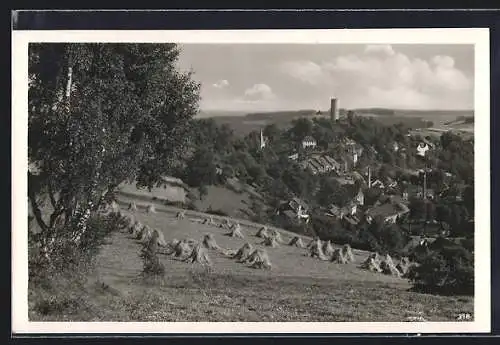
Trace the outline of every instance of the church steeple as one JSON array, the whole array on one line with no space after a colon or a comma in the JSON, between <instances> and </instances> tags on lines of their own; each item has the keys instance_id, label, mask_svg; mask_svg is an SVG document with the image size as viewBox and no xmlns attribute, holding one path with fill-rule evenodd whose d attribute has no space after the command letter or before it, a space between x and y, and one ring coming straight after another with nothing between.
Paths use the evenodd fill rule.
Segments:
<instances>
[{"instance_id":1,"label":"church steeple","mask_svg":"<svg viewBox=\"0 0 500 345\"><path fill-rule=\"evenodd\" d=\"M266 148L265 147L266 145L265 140L264 138L262 128L260 131L260 149Z\"/></svg>"}]
</instances>

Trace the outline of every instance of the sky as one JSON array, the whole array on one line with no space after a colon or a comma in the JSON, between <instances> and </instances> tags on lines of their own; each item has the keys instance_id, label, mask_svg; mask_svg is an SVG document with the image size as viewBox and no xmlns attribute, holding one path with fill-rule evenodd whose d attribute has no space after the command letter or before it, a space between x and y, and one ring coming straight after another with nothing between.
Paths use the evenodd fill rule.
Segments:
<instances>
[{"instance_id":1,"label":"sky","mask_svg":"<svg viewBox=\"0 0 500 345\"><path fill-rule=\"evenodd\" d=\"M450 45L414 44L410 45L310 44L183 44L178 63L181 70L190 70L194 72L193 78L202 84L200 109L208 111L218 110L246 112L307 109L328 110L331 97L338 98L340 108L385 107L399 109L438 110L472 110L474 106L474 45Z\"/></svg>"}]
</instances>

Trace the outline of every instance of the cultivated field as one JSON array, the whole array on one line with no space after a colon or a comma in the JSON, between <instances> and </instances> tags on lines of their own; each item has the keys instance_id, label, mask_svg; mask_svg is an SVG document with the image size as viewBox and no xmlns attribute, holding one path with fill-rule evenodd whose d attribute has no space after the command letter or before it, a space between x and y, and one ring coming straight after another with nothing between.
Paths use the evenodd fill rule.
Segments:
<instances>
[{"instance_id":1,"label":"cultivated field","mask_svg":"<svg viewBox=\"0 0 500 345\"><path fill-rule=\"evenodd\" d=\"M176 209L157 205L157 213L147 214L138 202L139 209L135 213L136 218L143 223L162 231L166 240L191 238L199 241L207 233L213 234L217 243L224 248L237 249L247 242L258 248L264 248L268 253L272 266L271 270L254 269L214 251L209 251L212 267L182 262L170 256L160 255L166 269L165 279L146 281L139 277L143 265L138 255L141 245L127 233L115 233L97 258L97 268L85 288L66 287L59 293L68 294L70 300L76 299L84 306L73 313L42 315L30 309L30 320L117 321L404 321L410 316L421 316L430 321L453 321L460 312L473 312L473 300L468 297L449 297L428 295L408 291L411 285L406 280L362 270L355 264L339 264L322 261L307 256L307 250L283 244L276 248L264 247L255 235L260 225L244 221L240 222L244 240L225 236L228 230L214 226L200 224L204 214L188 211L185 219L175 219ZM353 250L358 264L370 253ZM293 234L280 230L286 244ZM215 223L224 217L214 216ZM127 200L122 200L122 210ZM304 237L306 245L310 240Z\"/></svg>"}]
</instances>

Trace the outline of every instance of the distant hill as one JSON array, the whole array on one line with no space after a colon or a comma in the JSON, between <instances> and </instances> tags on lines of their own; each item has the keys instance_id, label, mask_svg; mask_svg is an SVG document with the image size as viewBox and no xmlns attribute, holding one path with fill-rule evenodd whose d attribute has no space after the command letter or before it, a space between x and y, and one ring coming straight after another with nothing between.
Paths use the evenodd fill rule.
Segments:
<instances>
[{"instance_id":1,"label":"distant hill","mask_svg":"<svg viewBox=\"0 0 500 345\"><path fill-rule=\"evenodd\" d=\"M268 112L264 112L250 113L245 116L248 119L254 120L258 120L271 119L279 117L285 117L290 118L304 116L308 116L316 114L316 110L312 109L305 109L303 110L292 110L282 111Z\"/></svg>"},{"instance_id":2,"label":"distant hill","mask_svg":"<svg viewBox=\"0 0 500 345\"><path fill-rule=\"evenodd\" d=\"M243 111L222 110L200 110L196 117L197 118L202 118L223 117L239 117L243 116L247 114L247 112Z\"/></svg>"},{"instance_id":3,"label":"distant hill","mask_svg":"<svg viewBox=\"0 0 500 345\"><path fill-rule=\"evenodd\" d=\"M358 114L368 114L381 115L394 116L396 113L396 111L392 109L380 108L361 108L359 109L353 109L354 112Z\"/></svg>"},{"instance_id":4,"label":"distant hill","mask_svg":"<svg viewBox=\"0 0 500 345\"><path fill-rule=\"evenodd\" d=\"M267 125L273 123L281 127L285 127L289 125L292 120L302 117L313 117L319 115L329 117L329 110L321 110L321 114L317 114L318 110L310 109L303 109L301 110L289 110L266 112L255 112L251 113L234 111L202 111L197 118L212 118L219 124L227 124L234 130L237 135L245 135L252 131L261 129ZM432 121L434 126L440 128L446 123L464 117L468 118L473 117L474 113L472 110L417 110L397 109L381 108L376 107L372 108L363 108L351 109L360 116L369 116L378 117L379 120L388 125L400 122L404 122L413 127L423 126L422 121ZM339 108L340 116L344 116L348 110L341 108Z\"/></svg>"}]
</instances>

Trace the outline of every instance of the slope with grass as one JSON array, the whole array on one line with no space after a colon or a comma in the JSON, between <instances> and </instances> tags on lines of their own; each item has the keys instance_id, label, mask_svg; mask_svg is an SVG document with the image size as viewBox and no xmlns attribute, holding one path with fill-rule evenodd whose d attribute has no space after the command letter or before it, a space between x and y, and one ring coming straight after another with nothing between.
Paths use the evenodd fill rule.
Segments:
<instances>
[{"instance_id":1,"label":"slope with grass","mask_svg":"<svg viewBox=\"0 0 500 345\"><path fill-rule=\"evenodd\" d=\"M266 249L273 267L269 270L254 269L214 250L208 250L212 265L208 267L184 262L165 255L160 255L167 272L165 278L145 279L138 276L143 268L139 255L141 245L126 232L114 232L109 244L104 246L97 259L97 266L85 288L63 290L67 299L63 304L71 306L80 303L81 307L58 313L43 313L32 311L30 315L31 320L116 321L403 321L410 316L421 316L430 321L454 321L458 313L473 311L472 298L436 296L417 293L409 291L410 285L406 280L362 270L357 267L370 253L354 250L356 264L337 264L308 257L308 250L286 245L295 234L280 229L284 243L275 248L267 247L262 244L262 239L255 236L261 225L245 221L239 222L244 239L225 236L230 230L217 226L201 224L208 215L198 212L186 211L186 219L176 219L176 208L157 205L157 213L147 214L144 206L138 202L138 210L133 213L140 222L162 231L166 241L188 239L201 240L205 234L212 233L218 245L227 249L238 249L248 242L255 248ZM226 217L212 216L216 224L222 223ZM125 204L130 200L121 200L122 210ZM311 239L304 237L305 244Z\"/></svg>"}]
</instances>

